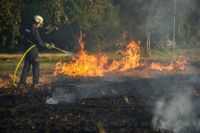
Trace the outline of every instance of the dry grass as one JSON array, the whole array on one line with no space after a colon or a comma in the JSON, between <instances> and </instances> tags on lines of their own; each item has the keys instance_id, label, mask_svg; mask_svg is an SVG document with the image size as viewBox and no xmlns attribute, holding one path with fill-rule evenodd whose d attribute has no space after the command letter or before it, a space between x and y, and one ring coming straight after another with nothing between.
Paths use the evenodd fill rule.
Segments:
<instances>
[{"instance_id":1,"label":"dry grass","mask_svg":"<svg viewBox=\"0 0 200 133\"><path fill-rule=\"evenodd\" d=\"M0 60L8 60L19 59L24 55L22 54L0 54ZM63 54L48 54L44 53L46 54L39 54L40 58L45 58L49 59L57 57L55 58L64 58L69 55Z\"/></svg>"},{"instance_id":2,"label":"dry grass","mask_svg":"<svg viewBox=\"0 0 200 133\"><path fill-rule=\"evenodd\" d=\"M22 56L22 54L0 54L0 88L10 88L12 85L13 79L13 75L16 67L19 61ZM64 54L40 54L40 81L42 85L51 83L54 79L53 73L55 65L57 61L63 61L67 62L70 58ZM23 63L22 63L19 68L17 74L17 83L18 83L21 71L22 71ZM27 81L30 85L32 82L32 76L31 71L29 75L28 76Z\"/></svg>"}]
</instances>

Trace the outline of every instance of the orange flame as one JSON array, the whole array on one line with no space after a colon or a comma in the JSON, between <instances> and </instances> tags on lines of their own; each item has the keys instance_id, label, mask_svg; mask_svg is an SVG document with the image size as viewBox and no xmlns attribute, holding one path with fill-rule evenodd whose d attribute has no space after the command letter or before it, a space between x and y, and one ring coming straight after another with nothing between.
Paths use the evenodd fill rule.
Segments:
<instances>
[{"instance_id":1,"label":"orange flame","mask_svg":"<svg viewBox=\"0 0 200 133\"><path fill-rule=\"evenodd\" d=\"M85 42L83 40L83 34L84 33L80 32L80 38L79 36L78 41L80 48L80 50L83 51L84 49L84 44Z\"/></svg>"},{"instance_id":2,"label":"orange flame","mask_svg":"<svg viewBox=\"0 0 200 133\"><path fill-rule=\"evenodd\" d=\"M180 58L176 60L175 63L170 63L170 65L165 65L167 66L163 65L159 64L160 63L155 63L153 62L150 67L150 69L162 71L165 70L171 71L174 70L184 71L185 69L185 65L187 62L184 58Z\"/></svg>"},{"instance_id":3,"label":"orange flame","mask_svg":"<svg viewBox=\"0 0 200 133\"><path fill-rule=\"evenodd\" d=\"M78 54L73 58L72 59L69 63L65 63L63 64L60 62L57 63L54 73L55 75L60 74L64 74L72 76L103 76L105 72L105 70L104 66L108 61L108 57L102 54L96 55L98 56L93 55L89 55L84 49L84 45L83 36L82 32L80 32L80 36L78 40L79 46L80 46L80 50Z\"/></svg>"},{"instance_id":4,"label":"orange flame","mask_svg":"<svg viewBox=\"0 0 200 133\"><path fill-rule=\"evenodd\" d=\"M55 75L62 74L72 76L88 76L90 77L103 76L107 73L112 72L118 72L125 71L139 67L143 65L141 62L141 46L140 42L130 41L126 47L122 49L118 52L122 55L122 59L118 60L112 60L107 56L105 54L91 55L87 53L88 52L84 50L84 46L83 35L81 32L78 41L80 46L80 50L77 55L70 60L69 63L64 63L58 62L56 65L54 73ZM150 67L149 69L157 70L161 71L166 70L170 71L174 70L178 70L182 71L185 70L185 64L187 63L185 59L184 58L180 58L174 62L169 64L170 65L162 65L158 63L153 62Z\"/></svg>"},{"instance_id":5,"label":"orange flame","mask_svg":"<svg viewBox=\"0 0 200 133\"><path fill-rule=\"evenodd\" d=\"M123 50L120 52L123 56L122 60L116 61L115 59L111 65L110 65L108 70L111 71L126 71L126 70L135 68L141 66L141 55L140 46L140 42L136 43L136 42L132 40L126 47L125 50Z\"/></svg>"},{"instance_id":6,"label":"orange flame","mask_svg":"<svg viewBox=\"0 0 200 133\"><path fill-rule=\"evenodd\" d=\"M80 51L78 57L70 61L70 63L66 64L65 62L64 65L62 67L62 73L65 74L73 76L103 76L104 74L104 65L107 61L107 57L103 55L93 56L95 55L88 55L86 51Z\"/></svg>"},{"instance_id":7,"label":"orange flame","mask_svg":"<svg viewBox=\"0 0 200 133\"><path fill-rule=\"evenodd\" d=\"M72 76L102 76L109 72L113 71L117 72L118 71L124 71L138 67L141 65L140 60L140 54L141 56L140 49L140 42L138 43L134 42L136 41L131 41L121 53L123 57L121 60L117 60L111 61L113 63L109 64L109 57L104 54L93 55L89 55L84 49L84 43L82 37L83 37L82 32L78 41L80 46L80 50L76 57L73 58L69 63L65 63L63 64L60 62L57 63L56 66L54 73L56 75L60 74L64 74Z\"/></svg>"},{"instance_id":8,"label":"orange flame","mask_svg":"<svg viewBox=\"0 0 200 133\"><path fill-rule=\"evenodd\" d=\"M182 58L181 58L177 60L176 61L176 68L179 70L184 71L185 70L185 66L187 63L186 59Z\"/></svg>"},{"instance_id":9,"label":"orange flame","mask_svg":"<svg viewBox=\"0 0 200 133\"><path fill-rule=\"evenodd\" d=\"M163 70L170 70L168 71L174 70L174 65L172 64L165 66L158 63L155 63L153 62L150 67L150 69L162 71Z\"/></svg>"}]
</instances>

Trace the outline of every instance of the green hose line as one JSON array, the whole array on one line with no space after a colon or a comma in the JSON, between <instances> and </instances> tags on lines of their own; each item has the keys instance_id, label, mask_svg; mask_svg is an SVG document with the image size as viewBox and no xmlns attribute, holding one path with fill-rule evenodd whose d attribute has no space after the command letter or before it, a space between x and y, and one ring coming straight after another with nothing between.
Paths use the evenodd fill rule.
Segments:
<instances>
[{"instance_id":1,"label":"green hose line","mask_svg":"<svg viewBox=\"0 0 200 133\"><path fill-rule=\"evenodd\" d=\"M18 63L13 76L13 85L16 87L17 86L15 82L16 82L16 75L19 67L21 63L26 55L32 48L36 47L36 45L31 45L33 46L29 47L21 58L19 62Z\"/></svg>"}]
</instances>

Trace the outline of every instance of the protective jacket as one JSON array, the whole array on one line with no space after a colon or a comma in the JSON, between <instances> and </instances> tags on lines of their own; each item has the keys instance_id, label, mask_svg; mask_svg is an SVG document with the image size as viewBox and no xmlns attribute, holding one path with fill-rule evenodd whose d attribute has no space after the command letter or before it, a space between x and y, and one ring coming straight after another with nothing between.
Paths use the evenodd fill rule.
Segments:
<instances>
[{"instance_id":1,"label":"protective jacket","mask_svg":"<svg viewBox=\"0 0 200 133\"><path fill-rule=\"evenodd\" d=\"M30 56L32 59L37 58L37 57L39 53L38 48L41 47L45 47L45 45L42 40L39 33L37 28L36 28L35 24L32 24L30 27L25 29L25 45L24 43L25 47L25 51L26 50L33 45L36 45L36 47L31 50L28 54L27 56Z\"/></svg>"},{"instance_id":2,"label":"protective jacket","mask_svg":"<svg viewBox=\"0 0 200 133\"><path fill-rule=\"evenodd\" d=\"M25 51L33 45L36 45L36 47L32 48L27 54L25 58L23 69L21 74L20 83L22 84L26 84L26 79L28 74L30 70L30 66L32 65L33 79L33 84L38 84L39 82L39 54L38 47L45 47L45 45L42 40L35 24L32 24L30 27L25 30L25 41L24 43L25 47Z\"/></svg>"}]
</instances>

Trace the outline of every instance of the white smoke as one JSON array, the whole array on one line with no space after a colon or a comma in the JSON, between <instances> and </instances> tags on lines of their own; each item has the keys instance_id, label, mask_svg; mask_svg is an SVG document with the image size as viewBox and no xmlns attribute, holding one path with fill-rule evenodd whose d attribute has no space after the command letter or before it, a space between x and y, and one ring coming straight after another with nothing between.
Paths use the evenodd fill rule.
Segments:
<instances>
[{"instance_id":1,"label":"white smoke","mask_svg":"<svg viewBox=\"0 0 200 133\"><path fill-rule=\"evenodd\" d=\"M171 131L174 133L192 133L196 132L200 130L200 119L197 118L196 114L195 105L192 101L191 96L191 91L186 91L184 92L178 92L169 100L165 100L163 99L157 102L156 105L154 113L154 116L152 121L153 127L155 130L166 131Z\"/></svg>"},{"instance_id":2,"label":"white smoke","mask_svg":"<svg viewBox=\"0 0 200 133\"><path fill-rule=\"evenodd\" d=\"M48 104L57 104L61 102L66 102L71 103L81 99L94 98L102 97L103 96L118 95L126 93L126 89L118 89L117 87L118 83L123 83L124 80L121 75L121 77L117 75L110 75L103 78L96 80L92 80L92 82L85 81L80 81L75 84L71 86L63 86L65 85L64 81L63 84L59 87L55 87L51 97L47 97L46 102Z\"/></svg>"},{"instance_id":3,"label":"white smoke","mask_svg":"<svg viewBox=\"0 0 200 133\"><path fill-rule=\"evenodd\" d=\"M57 104L61 102L70 102L68 103L76 101L76 95L73 93L67 93L67 91L62 88L57 88L56 90L52 95L52 97L47 97L46 102L48 104Z\"/></svg>"}]
</instances>

